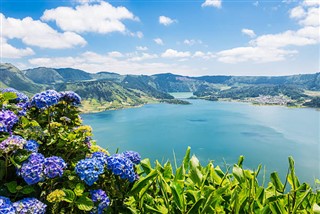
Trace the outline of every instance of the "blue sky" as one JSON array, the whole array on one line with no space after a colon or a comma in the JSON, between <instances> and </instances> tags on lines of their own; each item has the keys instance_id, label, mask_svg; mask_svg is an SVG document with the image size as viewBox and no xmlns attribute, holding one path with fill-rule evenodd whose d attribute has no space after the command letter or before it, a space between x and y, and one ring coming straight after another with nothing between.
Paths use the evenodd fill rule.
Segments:
<instances>
[{"instance_id":1,"label":"blue sky","mask_svg":"<svg viewBox=\"0 0 320 214\"><path fill-rule=\"evenodd\" d=\"M66 0L62 1L46 0L2 0L0 13L1 29L0 35L1 53L1 63L9 62L22 69L44 66L49 67L71 67L80 69L90 72L109 71L124 74L140 74L171 73L194 76L210 75L283 75L319 72L319 44L320 40L319 13L320 0L249 1L219 0L173 0L169 1L149 0L120 0L114 1L92 0Z\"/></svg>"}]
</instances>

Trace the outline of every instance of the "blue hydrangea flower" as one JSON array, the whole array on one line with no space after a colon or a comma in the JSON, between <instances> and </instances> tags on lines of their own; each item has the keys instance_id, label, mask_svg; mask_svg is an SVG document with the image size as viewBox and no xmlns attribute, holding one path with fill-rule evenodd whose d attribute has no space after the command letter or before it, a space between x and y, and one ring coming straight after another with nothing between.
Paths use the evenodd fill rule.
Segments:
<instances>
[{"instance_id":1,"label":"blue hydrangea flower","mask_svg":"<svg viewBox=\"0 0 320 214\"><path fill-rule=\"evenodd\" d=\"M45 214L47 205L43 203L35 198L25 198L21 200L13 203L14 208L15 206L16 212L18 214Z\"/></svg>"},{"instance_id":2,"label":"blue hydrangea flower","mask_svg":"<svg viewBox=\"0 0 320 214\"><path fill-rule=\"evenodd\" d=\"M34 153L37 153L39 148L39 144L34 140L28 140L24 146L24 149L28 151L30 151Z\"/></svg>"},{"instance_id":3,"label":"blue hydrangea flower","mask_svg":"<svg viewBox=\"0 0 320 214\"><path fill-rule=\"evenodd\" d=\"M60 100L66 101L68 103L73 105L77 105L81 104L81 97L76 93L72 91L64 91L66 92L62 92L60 93L61 97Z\"/></svg>"},{"instance_id":4,"label":"blue hydrangea flower","mask_svg":"<svg viewBox=\"0 0 320 214\"><path fill-rule=\"evenodd\" d=\"M8 92L12 92L16 94L17 96L17 98L13 101L20 102L28 102L29 100L28 96L27 96L24 94L20 92L13 88L5 88L7 89L2 89L2 91L3 93Z\"/></svg>"},{"instance_id":5,"label":"blue hydrangea flower","mask_svg":"<svg viewBox=\"0 0 320 214\"><path fill-rule=\"evenodd\" d=\"M12 111L8 110L1 110L0 113L0 132L5 132L10 133L13 127L18 121L19 120L17 115L15 115Z\"/></svg>"},{"instance_id":6,"label":"blue hydrangea flower","mask_svg":"<svg viewBox=\"0 0 320 214\"><path fill-rule=\"evenodd\" d=\"M121 154L114 154L116 155L109 156L107 159L107 168L113 172L116 175L120 176L120 178L129 180L129 182L132 182L136 180L136 175L134 171L133 164L130 160L123 155Z\"/></svg>"},{"instance_id":7,"label":"blue hydrangea flower","mask_svg":"<svg viewBox=\"0 0 320 214\"><path fill-rule=\"evenodd\" d=\"M18 115L19 116L25 116L29 107L30 103L28 102L25 103L21 102L15 105L19 108Z\"/></svg>"},{"instance_id":8,"label":"blue hydrangea flower","mask_svg":"<svg viewBox=\"0 0 320 214\"><path fill-rule=\"evenodd\" d=\"M103 152L94 152L91 157L96 159L102 163L103 164L107 164L107 156L108 158L107 154L106 154Z\"/></svg>"},{"instance_id":9,"label":"blue hydrangea flower","mask_svg":"<svg viewBox=\"0 0 320 214\"><path fill-rule=\"evenodd\" d=\"M54 178L58 176L61 177L63 173L63 172L67 165L64 160L61 157L53 156L45 159L44 164L44 173L47 177L52 178Z\"/></svg>"},{"instance_id":10,"label":"blue hydrangea flower","mask_svg":"<svg viewBox=\"0 0 320 214\"><path fill-rule=\"evenodd\" d=\"M110 199L107 197L99 203L98 208L98 214L103 214L105 209L110 205Z\"/></svg>"},{"instance_id":11,"label":"blue hydrangea flower","mask_svg":"<svg viewBox=\"0 0 320 214\"><path fill-rule=\"evenodd\" d=\"M96 190L91 190L90 192L92 201L94 202L98 202L104 200L106 197L107 199L107 196L105 192L106 191L101 190L103 189L100 189Z\"/></svg>"},{"instance_id":12,"label":"blue hydrangea flower","mask_svg":"<svg viewBox=\"0 0 320 214\"><path fill-rule=\"evenodd\" d=\"M26 140L21 137L22 136L12 135L0 143L0 154L2 153L6 153L6 154L10 152L15 151L19 149L23 149L24 145L26 144Z\"/></svg>"},{"instance_id":13,"label":"blue hydrangea flower","mask_svg":"<svg viewBox=\"0 0 320 214\"><path fill-rule=\"evenodd\" d=\"M0 214L14 214L16 213L12 203L11 203L10 199L6 197L0 196Z\"/></svg>"},{"instance_id":14,"label":"blue hydrangea flower","mask_svg":"<svg viewBox=\"0 0 320 214\"><path fill-rule=\"evenodd\" d=\"M141 162L141 158L140 154L134 151L126 151L122 153L125 157L132 161L132 163L137 164L139 164Z\"/></svg>"},{"instance_id":15,"label":"blue hydrangea flower","mask_svg":"<svg viewBox=\"0 0 320 214\"><path fill-rule=\"evenodd\" d=\"M46 108L50 106L54 105L58 103L60 99L60 94L54 90L48 90L43 92L42 92L34 95L31 100L31 105L36 107L40 109L42 108Z\"/></svg>"},{"instance_id":16,"label":"blue hydrangea flower","mask_svg":"<svg viewBox=\"0 0 320 214\"><path fill-rule=\"evenodd\" d=\"M95 202L99 202L98 206L98 210L97 208L95 208L89 213L93 214L95 213L102 214L105 209L110 205L110 200L105 191L104 191L100 189L96 190L91 190L90 192L92 201Z\"/></svg>"},{"instance_id":17,"label":"blue hydrangea flower","mask_svg":"<svg viewBox=\"0 0 320 214\"><path fill-rule=\"evenodd\" d=\"M85 158L87 159L80 160L77 164L75 168L75 172L76 172L82 181L83 179L85 183L90 186L95 182L97 181L100 174L104 173L104 164L100 163L102 162L94 158Z\"/></svg>"},{"instance_id":18,"label":"blue hydrangea flower","mask_svg":"<svg viewBox=\"0 0 320 214\"><path fill-rule=\"evenodd\" d=\"M39 153L33 153L29 156L28 160L23 163L19 171L18 170L18 174L22 176L22 177L28 185L36 184L37 183L44 180L45 178L45 176L43 172L45 159L43 155Z\"/></svg>"}]
</instances>

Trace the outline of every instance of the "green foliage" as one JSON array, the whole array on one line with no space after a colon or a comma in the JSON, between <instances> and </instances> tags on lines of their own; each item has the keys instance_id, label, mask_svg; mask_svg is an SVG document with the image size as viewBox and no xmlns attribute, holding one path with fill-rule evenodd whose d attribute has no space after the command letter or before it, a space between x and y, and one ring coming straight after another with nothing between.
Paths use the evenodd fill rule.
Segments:
<instances>
[{"instance_id":1,"label":"green foliage","mask_svg":"<svg viewBox=\"0 0 320 214\"><path fill-rule=\"evenodd\" d=\"M261 168L261 165L255 170L244 169L242 165L244 157L240 157L238 163L233 166L231 171L223 172L218 166L214 166L211 162L206 166L201 166L195 155L190 158L190 148L188 148L185 158L179 167L174 171L169 161L162 166L157 161L154 169L147 160L141 163L141 172L144 176L135 184L130 192L131 196L126 203L134 213L188 213L192 214L199 213L308 213L319 212L320 194L319 190L313 191L308 183L300 184L298 179L295 174L293 157L289 157L289 172L284 185L281 181L277 173L272 173L267 187L260 185L257 178ZM290 184L290 189L285 188L287 183Z\"/></svg>"}]
</instances>

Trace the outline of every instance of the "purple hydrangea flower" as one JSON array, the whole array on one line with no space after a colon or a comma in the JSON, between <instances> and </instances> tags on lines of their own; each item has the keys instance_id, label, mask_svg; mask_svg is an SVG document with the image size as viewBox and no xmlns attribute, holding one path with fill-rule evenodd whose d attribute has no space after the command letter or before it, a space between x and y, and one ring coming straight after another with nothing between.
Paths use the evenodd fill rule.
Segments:
<instances>
[{"instance_id":1,"label":"purple hydrangea flower","mask_svg":"<svg viewBox=\"0 0 320 214\"><path fill-rule=\"evenodd\" d=\"M27 96L24 94L20 92L13 88L5 88L7 89L2 89L3 94L4 93L7 92L11 92L16 94L17 98L13 101L18 102L28 102L29 100L28 96Z\"/></svg>"},{"instance_id":2,"label":"purple hydrangea flower","mask_svg":"<svg viewBox=\"0 0 320 214\"><path fill-rule=\"evenodd\" d=\"M129 180L129 182L132 182L136 180L136 175L134 171L133 164L130 160L123 155L121 154L114 154L116 155L109 156L107 159L107 168L113 172L116 175L120 176L120 178Z\"/></svg>"},{"instance_id":3,"label":"purple hydrangea flower","mask_svg":"<svg viewBox=\"0 0 320 214\"><path fill-rule=\"evenodd\" d=\"M19 149L23 149L24 145L26 144L26 140L21 137L22 136L12 135L0 143L0 153L7 153L18 150Z\"/></svg>"},{"instance_id":4,"label":"purple hydrangea flower","mask_svg":"<svg viewBox=\"0 0 320 214\"><path fill-rule=\"evenodd\" d=\"M34 106L40 109L42 108L46 108L50 106L54 105L58 103L60 99L60 94L54 90L48 90L43 92L35 94L32 98L31 101L31 106Z\"/></svg>"},{"instance_id":5,"label":"purple hydrangea flower","mask_svg":"<svg viewBox=\"0 0 320 214\"><path fill-rule=\"evenodd\" d=\"M132 161L132 163L137 164L139 164L141 162L141 158L140 154L134 151L126 151L122 153L125 157Z\"/></svg>"},{"instance_id":6,"label":"purple hydrangea flower","mask_svg":"<svg viewBox=\"0 0 320 214\"><path fill-rule=\"evenodd\" d=\"M10 199L6 197L0 196L0 214L14 214L16 213L12 203L11 203Z\"/></svg>"},{"instance_id":7,"label":"purple hydrangea flower","mask_svg":"<svg viewBox=\"0 0 320 214\"><path fill-rule=\"evenodd\" d=\"M18 115L19 116L25 116L29 107L30 103L28 102L25 103L21 102L15 105L19 108Z\"/></svg>"},{"instance_id":8,"label":"purple hydrangea flower","mask_svg":"<svg viewBox=\"0 0 320 214\"><path fill-rule=\"evenodd\" d=\"M106 191L101 190L103 189L99 189L97 190L91 190L90 192L92 201L94 202L98 202L103 200L107 198L107 196L105 192Z\"/></svg>"},{"instance_id":9,"label":"purple hydrangea flower","mask_svg":"<svg viewBox=\"0 0 320 214\"><path fill-rule=\"evenodd\" d=\"M91 157L96 159L102 163L103 164L107 164L107 156L108 158L107 154L106 154L103 152L94 152Z\"/></svg>"},{"instance_id":10,"label":"purple hydrangea flower","mask_svg":"<svg viewBox=\"0 0 320 214\"><path fill-rule=\"evenodd\" d=\"M104 173L104 165L98 160L94 158L85 158L87 159L80 160L77 164L75 168L75 172L76 172L82 181L83 179L85 183L90 186L95 182L97 181L100 174Z\"/></svg>"},{"instance_id":11,"label":"purple hydrangea flower","mask_svg":"<svg viewBox=\"0 0 320 214\"><path fill-rule=\"evenodd\" d=\"M88 147L90 149L92 145L91 141L91 137L87 136L87 138L86 136L84 142Z\"/></svg>"},{"instance_id":12,"label":"purple hydrangea flower","mask_svg":"<svg viewBox=\"0 0 320 214\"><path fill-rule=\"evenodd\" d=\"M54 178L58 176L61 177L65 168L67 167L67 165L64 160L61 157L53 156L45 159L44 164L44 173L47 177L52 178Z\"/></svg>"},{"instance_id":13,"label":"purple hydrangea flower","mask_svg":"<svg viewBox=\"0 0 320 214\"><path fill-rule=\"evenodd\" d=\"M14 208L15 206L16 212L18 214L31 214L29 213L36 214L45 214L47 205L43 203L35 198L25 198L21 200L13 203Z\"/></svg>"},{"instance_id":14,"label":"purple hydrangea flower","mask_svg":"<svg viewBox=\"0 0 320 214\"><path fill-rule=\"evenodd\" d=\"M28 151L30 151L34 153L37 153L39 148L39 144L34 140L28 140L24 146L24 149Z\"/></svg>"},{"instance_id":15,"label":"purple hydrangea flower","mask_svg":"<svg viewBox=\"0 0 320 214\"><path fill-rule=\"evenodd\" d=\"M76 93L72 91L64 91L66 92L62 92L60 93L61 97L60 100L66 101L68 103L73 105L77 105L81 104L81 97Z\"/></svg>"},{"instance_id":16,"label":"purple hydrangea flower","mask_svg":"<svg viewBox=\"0 0 320 214\"><path fill-rule=\"evenodd\" d=\"M0 132L11 132L11 131L13 127L18 121L19 120L17 115L15 115L12 111L8 110L2 110L4 111L0 111Z\"/></svg>"},{"instance_id":17,"label":"purple hydrangea flower","mask_svg":"<svg viewBox=\"0 0 320 214\"><path fill-rule=\"evenodd\" d=\"M18 174L22 176L22 177L28 185L36 184L37 183L44 180L45 178L45 176L43 172L45 159L43 155L39 153L33 153L29 156L28 160L23 163L19 171L18 170Z\"/></svg>"}]
</instances>

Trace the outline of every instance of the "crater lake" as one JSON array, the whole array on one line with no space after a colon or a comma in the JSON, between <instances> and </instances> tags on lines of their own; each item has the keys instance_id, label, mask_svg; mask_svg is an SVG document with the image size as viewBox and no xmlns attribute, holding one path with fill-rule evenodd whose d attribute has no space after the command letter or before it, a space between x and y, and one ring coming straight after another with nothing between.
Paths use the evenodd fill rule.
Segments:
<instances>
[{"instance_id":1,"label":"crater lake","mask_svg":"<svg viewBox=\"0 0 320 214\"><path fill-rule=\"evenodd\" d=\"M141 107L101 112L81 115L85 124L93 127L94 138L101 147L106 148L113 154L118 148L119 151L132 150L139 152L143 158L150 158L151 162L157 160L163 163L169 159L173 164L174 154L179 165L187 148L191 146L191 153L196 155L203 165L212 160L214 164L222 167L236 163L240 155L245 155L244 168L256 169L260 163L265 169L265 175L268 182L271 171L278 171L284 182L288 167L288 156L294 156L296 171L300 181L314 183L315 178L320 178L320 157L319 124L320 112L315 109L307 108L290 108L279 106L257 106L245 103L231 102L216 102L201 100L188 100L192 105L154 104L148 104ZM179 93L175 97L184 98L191 94Z\"/></svg>"}]
</instances>

